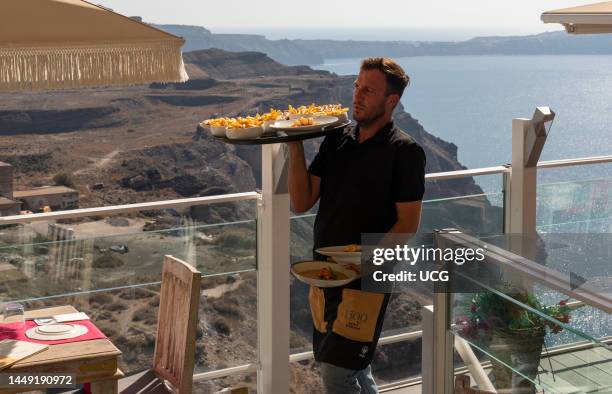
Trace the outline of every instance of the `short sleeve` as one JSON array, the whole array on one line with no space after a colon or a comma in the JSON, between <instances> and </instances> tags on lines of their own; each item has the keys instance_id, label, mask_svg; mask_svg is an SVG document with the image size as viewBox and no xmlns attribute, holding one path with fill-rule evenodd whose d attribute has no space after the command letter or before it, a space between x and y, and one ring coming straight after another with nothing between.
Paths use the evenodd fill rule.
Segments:
<instances>
[{"instance_id":1,"label":"short sleeve","mask_svg":"<svg viewBox=\"0 0 612 394\"><path fill-rule=\"evenodd\" d=\"M419 201L423 199L425 188L425 173L426 157L422 148L417 143L403 145L399 148L395 158L393 180L393 196L394 202L406 202Z\"/></svg>"},{"instance_id":2,"label":"short sleeve","mask_svg":"<svg viewBox=\"0 0 612 394\"><path fill-rule=\"evenodd\" d=\"M327 163L330 151L333 150L334 141L332 141L333 137L331 136L326 136L323 141L320 147L318 152L315 156L308 169L308 172L320 178L322 177Z\"/></svg>"}]
</instances>

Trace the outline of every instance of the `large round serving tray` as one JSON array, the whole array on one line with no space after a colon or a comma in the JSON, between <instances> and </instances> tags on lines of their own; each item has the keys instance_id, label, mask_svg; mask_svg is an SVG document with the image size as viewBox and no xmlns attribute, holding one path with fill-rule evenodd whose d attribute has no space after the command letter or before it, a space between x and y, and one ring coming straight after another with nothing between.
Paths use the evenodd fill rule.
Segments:
<instances>
[{"instance_id":1,"label":"large round serving tray","mask_svg":"<svg viewBox=\"0 0 612 394\"><path fill-rule=\"evenodd\" d=\"M331 133L342 130L353 123L349 120L348 120L340 124L323 127L319 130L305 131L293 131L287 132L279 130L266 133L259 137L251 139L230 139L226 137L214 136L215 139L231 144L242 145L258 145L298 141L315 138Z\"/></svg>"}]
</instances>

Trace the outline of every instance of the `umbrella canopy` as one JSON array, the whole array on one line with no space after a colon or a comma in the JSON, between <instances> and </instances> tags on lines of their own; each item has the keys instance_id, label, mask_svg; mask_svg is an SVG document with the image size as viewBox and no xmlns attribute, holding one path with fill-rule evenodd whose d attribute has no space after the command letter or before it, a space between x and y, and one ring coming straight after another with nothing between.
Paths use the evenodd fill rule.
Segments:
<instances>
[{"instance_id":1,"label":"umbrella canopy","mask_svg":"<svg viewBox=\"0 0 612 394\"><path fill-rule=\"evenodd\" d=\"M181 82L187 80L181 52L183 39L82 0L1 0L0 5L0 90L42 89L140 84L154 82Z\"/></svg>"},{"instance_id":2,"label":"umbrella canopy","mask_svg":"<svg viewBox=\"0 0 612 394\"><path fill-rule=\"evenodd\" d=\"M544 23L558 23L563 24L566 29L569 33L578 34L612 33L612 1L604 2L574 7L549 11L542 14L541 19Z\"/></svg>"}]
</instances>

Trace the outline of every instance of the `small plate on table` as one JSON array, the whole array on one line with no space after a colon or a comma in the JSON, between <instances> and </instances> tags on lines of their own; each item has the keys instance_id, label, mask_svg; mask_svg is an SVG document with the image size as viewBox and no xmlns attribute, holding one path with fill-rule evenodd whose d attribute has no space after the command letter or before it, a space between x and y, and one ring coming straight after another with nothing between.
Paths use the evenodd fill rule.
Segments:
<instances>
[{"instance_id":1,"label":"small plate on table","mask_svg":"<svg viewBox=\"0 0 612 394\"><path fill-rule=\"evenodd\" d=\"M29 338L39 340L60 340L74 338L85 334L89 331L86 326L75 324L49 324L45 325L33 327L27 330L24 334Z\"/></svg>"},{"instance_id":2,"label":"small plate on table","mask_svg":"<svg viewBox=\"0 0 612 394\"><path fill-rule=\"evenodd\" d=\"M295 263L291 267L291 272L297 279L312 286L323 288L343 286L360 277L356 272L333 262L315 261L304 261Z\"/></svg>"}]
</instances>

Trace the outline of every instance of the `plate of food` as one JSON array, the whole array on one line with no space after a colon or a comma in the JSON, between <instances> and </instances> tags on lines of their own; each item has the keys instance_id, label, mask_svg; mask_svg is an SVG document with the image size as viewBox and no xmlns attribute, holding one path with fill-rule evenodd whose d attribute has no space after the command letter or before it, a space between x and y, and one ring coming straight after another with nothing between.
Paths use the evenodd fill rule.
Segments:
<instances>
[{"instance_id":1,"label":"plate of food","mask_svg":"<svg viewBox=\"0 0 612 394\"><path fill-rule=\"evenodd\" d=\"M340 263L361 264L361 246L354 244L348 244L350 245L336 246L332 246L320 248L316 249L316 252L322 255L330 257L336 262Z\"/></svg>"},{"instance_id":2,"label":"plate of food","mask_svg":"<svg viewBox=\"0 0 612 394\"><path fill-rule=\"evenodd\" d=\"M276 130L293 131L307 131L320 130L324 127L335 123L338 121L338 117L326 116L306 116L306 115L295 119L285 120L279 120L270 125L271 128Z\"/></svg>"},{"instance_id":3,"label":"plate of food","mask_svg":"<svg viewBox=\"0 0 612 394\"><path fill-rule=\"evenodd\" d=\"M345 285L358 278L358 273L333 262L315 261L304 261L295 263L291 267L291 272L297 279L312 286L324 288L327 287L336 287Z\"/></svg>"}]
</instances>

